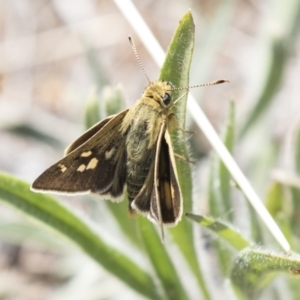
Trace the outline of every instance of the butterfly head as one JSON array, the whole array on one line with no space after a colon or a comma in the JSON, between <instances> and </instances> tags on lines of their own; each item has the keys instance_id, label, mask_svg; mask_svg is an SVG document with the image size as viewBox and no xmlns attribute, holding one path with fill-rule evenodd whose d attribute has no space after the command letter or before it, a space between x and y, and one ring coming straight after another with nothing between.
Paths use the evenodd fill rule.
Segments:
<instances>
[{"instance_id":1,"label":"butterfly head","mask_svg":"<svg viewBox=\"0 0 300 300\"><path fill-rule=\"evenodd\" d=\"M148 86L144 91L143 97L149 98L152 99L159 104L162 109L168 109L170 106L172 102L172 86L170 83L163 81L158 81L156 82L151 82Z\"/></svg>"}]
</instances>

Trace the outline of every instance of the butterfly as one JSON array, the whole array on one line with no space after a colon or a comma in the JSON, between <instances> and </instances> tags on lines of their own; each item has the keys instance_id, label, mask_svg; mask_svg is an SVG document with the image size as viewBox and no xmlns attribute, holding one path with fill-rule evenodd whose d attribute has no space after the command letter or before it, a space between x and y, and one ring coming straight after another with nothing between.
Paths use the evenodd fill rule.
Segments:
<instances>
[{"instance_id":1,"label":"butterfly","mask_svg":"<svg viewBox=\"0 0 300 300\"><path fill-rule=\"evenodd\" d=\"M41 174L32 184L32 190L40 192L51 192L67 194L76 194L93 193L106 196L116 201L120 201L126 187L129 204L129 209L131 213L137 212L147 216L151 221L160 224L163 237L163 225L175 226L181 219L183 207L183 201L177 174L174 153L169 132L178 125L172 108L180 98L175 101L172 98L172 92L177 89L173 87L171 83L164 81L151 82L148 78L149 84L145 89L141 98L131 107L119 113L106 118L89 129L66 149L64 157ZM226 80L219 80L205 85L219 84ZM129 40L138 59L135 47L130 37Z\"/></svg>"}]
</instances>

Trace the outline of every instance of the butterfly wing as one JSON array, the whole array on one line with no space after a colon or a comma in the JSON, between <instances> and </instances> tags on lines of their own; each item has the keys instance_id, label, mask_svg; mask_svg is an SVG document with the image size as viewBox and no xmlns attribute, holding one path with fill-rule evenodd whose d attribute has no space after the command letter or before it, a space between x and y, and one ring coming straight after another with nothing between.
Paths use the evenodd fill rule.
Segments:
<instances>
[{"instance_id":1,"label":"butterfly wing","mask_svg":"<svg viewBox=\"0 0 300 300\"><path fill-rule=\"evenodd\" d=\"M157 152L154 169L154 180L156 183L153 187L151 197L149 218L154 220L160 223L175 226L180 221L182 213L182 197L177 174L174 154L169 133L167 130L163 130L160 135L157 147Z\"/></svg>"},{"instance_id":2,"label":"butterfly wing","mask_svg":"<svg viewBox=\"0 0 300 300\"><path fill-rule=\"evenodd\" d=\"M83 134L69 145L65 150L64 152L65 156L79 147L87 141L93 136L97 133L110 121L119 114L114 114L116 115L112 115L102 120L90 128Z\"/></svg>"},{"instance_id":3,"label":"butterfly wing","mask_svg":"<svg viewBox=\"0 0 300 300\"><path fill-rule=\"evenodd\" d=\"M154 184L154 163L153 163L150 168L148 174L142 187L140 191L134 199L131 204L131 207L139 212L144 215L148 215L150 211L150 205L152 192ZM153 154L155 157L155 150Z\"/></svg>"},{"instance_id":4,"label":"butterfly wing","mask_svg":"<svg viewBox=\"0 0 300 300\"><path fill-rule=\"evenodd\" d=\"M182 198L176 171L175 159L169 133L166 129L166 125L162 124L156 146L155 153L155 161L150 170L143 186L141 190L132 203L132 207L142 213L148 215L149 219L157 223L172 225L176 225L181 218L182 212Z\"/></svg>"},{"instance_id":5,"label":"butterfly wing","mask_svg":"<svg viewBox=\"0 0 300 300\"><path fill-rule=\"evenodd\" d=\"M60 193L87 193L89 192L116 197L120 196L123 192L126 176L126 149L125 147L126 135L122 135L120 128L123 120L128 111L128 109L116 115L108 118L98 123L84 134L67 148L65 157L56 163L39 176L32 185L33 190L48 192L48 191Z\"/></svg>"}]
</instances>

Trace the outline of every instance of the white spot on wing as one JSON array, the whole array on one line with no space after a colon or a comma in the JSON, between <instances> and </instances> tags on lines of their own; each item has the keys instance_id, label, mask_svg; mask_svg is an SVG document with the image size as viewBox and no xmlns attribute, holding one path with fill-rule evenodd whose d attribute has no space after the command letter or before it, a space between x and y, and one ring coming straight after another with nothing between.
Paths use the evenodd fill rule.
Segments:
<instances>
[{"instance_id":1,"label":"white spot on wing","mask_svg":"<svg viewBox=\"0 0 300 300\"><path fill-rule=\"evenodd\" d=\"M81 155L79 156L84 157L89 157L92 153L92 151L89 151L81 153Z\"/></svg>"},{"instance_id":2,"label":"white spot on wing","mask_svg":"<svg viewBox=\"0 0 300 300\"><path fill-rule=\"evenodd\" d=\"M64 173L67 169L67 168L64 164L60 164L58 165L60 168L62 173Z\"/></svg>"},{"instance_id":3,"label":"white spot on wing","mask_svg":"<svg viewBox=\"0 0 300 300\"><path fill-rule=\"evenodd\" d=\"M98 162L98 159L94 158L92 158L88 164L86 168L87 169L93 169L97 166Z\"/></svg>"},{"instance_id":4,"label":"white spot on wing","mask_svg":"<svg viewBox=\"0 0 300 300\"><path fill-rule=\"evenodd\" d=\"M116 148L111 148L111 149L105 152L105 156L106 160L109 160L115 152Z\"/></svg>"},{"instance_id":5,"label":"white spot on wing","mask_svg":"<svg viewBox=\"0 0 300 300\"><path fill-rule=\"evenodd\" d=\"M77 171L82 172L86 169L86 165L83 164L79 166L77 170Z\"/></svg>"}]
</instances>

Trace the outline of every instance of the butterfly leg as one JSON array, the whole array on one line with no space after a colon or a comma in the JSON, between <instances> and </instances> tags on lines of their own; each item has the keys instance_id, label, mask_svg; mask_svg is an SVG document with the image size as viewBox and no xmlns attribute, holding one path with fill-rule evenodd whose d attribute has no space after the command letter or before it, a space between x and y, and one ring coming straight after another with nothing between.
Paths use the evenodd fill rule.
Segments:
<instances>
[{"instance_id":1,"label":"butterfly leg","mask_svg":"<svg viewBox=\"0 0 300 300\"><path fill-rule=\"evenodd\" d=\"M183 156L176 153L174 153L174 156L182 160L190 163L195 164L195 161L192 161Z\"/></svg>"}]
</instances>

